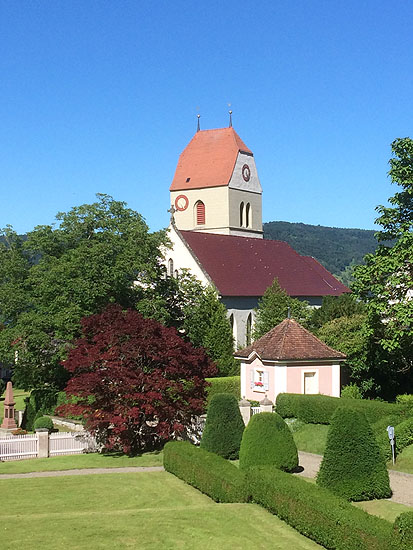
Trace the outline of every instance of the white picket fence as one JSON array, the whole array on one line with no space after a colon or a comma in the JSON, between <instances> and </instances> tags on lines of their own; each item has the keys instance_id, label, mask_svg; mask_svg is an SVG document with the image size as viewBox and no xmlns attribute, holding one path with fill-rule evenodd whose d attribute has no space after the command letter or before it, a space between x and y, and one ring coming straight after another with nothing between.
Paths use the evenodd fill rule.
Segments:
<instances>
[{"instance_id":1,"label":"white picket fence","mask_svg":"<svg viewBox=\"0 0 413 550\"><path fill-rule=\"evenodd\" d=\"M18 436L10 435L0 436L0 461L16 460L30 458L36 458L38 455L38 439L36 434L29 434L25 435L16 435Z\"/></svg>"},{"instance_id":2,"label":"white picket fence","mask_svg":"<svg viewBox=\"0 0 413 550\"><path fill-rule=\"evenodd\" d=\"M75 433L67 432L65 433L53 433L49 434L49 456L55 456L81 454L86 451L90 452L96 450L96 443L93 437L87 432ZM38 435L37 433L17 436L11 435L0 436L0 461L7 461L38 457L39 451Z\"/></svg>"},{"instance_id":3,"label":"white picket fence","mask_svg":"<svg viewBox=\"0 0 413 550\"><path fill-rule=\"evenodd\" d=\"M258 414L262 411L261 410L260 406L256 407L251 407L251 416L257 414Z\"/></svg>"}]
</instances>

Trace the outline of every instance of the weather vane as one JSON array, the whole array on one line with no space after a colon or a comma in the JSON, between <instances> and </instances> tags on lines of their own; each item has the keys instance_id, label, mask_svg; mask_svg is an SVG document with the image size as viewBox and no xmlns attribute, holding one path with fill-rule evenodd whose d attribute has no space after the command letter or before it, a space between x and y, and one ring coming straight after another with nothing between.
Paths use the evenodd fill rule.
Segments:
<instances>
[{"instance_id":1,"label":"weather vane","mask_svg":"<svg viewBox=\"0 0 413 550\"><path fill-rule=\"evenodd\" d=\"M229 112L229 126L231 129L232 125L232 110L230 109ZM228 103L228 107L230 108L231 106L231 103Z\"/></svg>"}]
</instances>

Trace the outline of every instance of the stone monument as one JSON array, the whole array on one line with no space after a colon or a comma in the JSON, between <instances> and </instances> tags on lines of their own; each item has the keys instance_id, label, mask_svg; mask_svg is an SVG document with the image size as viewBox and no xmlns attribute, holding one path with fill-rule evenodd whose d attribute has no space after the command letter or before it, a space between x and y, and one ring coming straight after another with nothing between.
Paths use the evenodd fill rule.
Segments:
<instances>
[{"instance_id":1,"label":"stone monument","mask_svg":"<svg viewBox=\"0 0 413 550\"><path fill-rule=\"evenodd\" d=\"M7 384L6 389L4 404L4 416L3 421L0 427L2 431L10 431L17 429L17 426L14 417L14 410L15 402L13 398L12 382L10 380Z\"/></svg>"}]
</instances>

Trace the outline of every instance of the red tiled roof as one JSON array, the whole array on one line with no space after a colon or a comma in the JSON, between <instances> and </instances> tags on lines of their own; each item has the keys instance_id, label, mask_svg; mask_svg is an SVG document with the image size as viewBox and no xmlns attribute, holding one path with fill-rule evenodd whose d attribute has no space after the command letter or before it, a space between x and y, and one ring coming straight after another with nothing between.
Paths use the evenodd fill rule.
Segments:
<instances>
[{"instance_id":1,"label":"red tiled roof","mask_svg":"<svg viewBox=\"0 0 413 550\"><path fill-rule=\"evenodd\" d=\"M340 295L350 290L337 280L315 260L310 261L308 257L301 256L286 243L281 241L223 235L191 231L180 231L182 236L213 282L222 296L262 296L276 277L280 285L290 296L313 296Z\"/></svg>"},{"instance_id":2,"label":"red tiled roof","mask_svg":"<svg viewBox=\"0 0 413 550\"><path fill-rule=\"evenodd\" d=\"M232 127L227 128L199 131L194 136L180 156L173 181L170 187L170 191L195 189L228 185L232 175L238 153L241 151L253 155Z\"/></svg>"},{"instance_id":3,"label":"red tiled roof","mask_svg":"<svg viewBox=\"0 0 413 550\"><path fill-rule=\"evenodd\" d=\"M328 346L303 327L293 319L286 319L279 324L262 337L246 348L240 350L235 353L235 357L247 358L255 351L262 360L301 360L334 359L344 360L346 356L340 352Z\"/></svg>"}]
</instances>

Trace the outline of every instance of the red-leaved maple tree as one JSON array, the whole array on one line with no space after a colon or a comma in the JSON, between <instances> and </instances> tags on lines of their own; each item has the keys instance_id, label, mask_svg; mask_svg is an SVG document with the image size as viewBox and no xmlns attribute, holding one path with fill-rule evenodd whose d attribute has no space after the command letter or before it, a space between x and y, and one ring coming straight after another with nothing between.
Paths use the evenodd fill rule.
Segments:
<instances>
[{"instance_id":1,"label":"red-leaved maple tree","mask_svg":"<svg viewBox=\"0 0 413 550\"><path fill-rule=\"evenodd\" d=\"M111 305L102 313L87 317L82 320L83 337L77 341L64 363L71 376L66 388L66 394L76 396L76 403L59 406L58 414L80 414L85 418L87 427L107 449L122 450L128 454L155 448L161 443L184 431L194 415L203 414L206 393L205 377L216 375L216 368L207 357L202 349L194 347L182 339L174 328L168 328L153 320L145 318L132 309L124 311L117 305Z\"/></svg>"}]
</instances>

